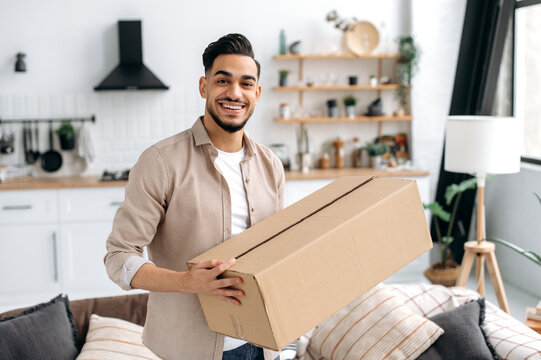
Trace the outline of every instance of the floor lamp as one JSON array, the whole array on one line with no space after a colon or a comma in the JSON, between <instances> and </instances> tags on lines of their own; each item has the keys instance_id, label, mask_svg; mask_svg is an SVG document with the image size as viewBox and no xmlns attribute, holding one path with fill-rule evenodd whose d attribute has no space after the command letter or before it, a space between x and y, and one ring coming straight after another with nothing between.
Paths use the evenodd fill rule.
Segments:
<instances>
[{"instance_id":1,"label":"floor lamp","mask_svg":"<svg viewBox=\"0 0 541 360\"><path fill-rule=\"evenodd\" d=\"M519 120L511 117L475 116L449 116L447 122L446 131L445 160L444 167L446 171L473 174L477 179L477 241L467 241L464 246L465 251L456 285L465 286L473 265L474 260L476 260L476 271L477 291L484 297L484 265L485 261L500 308L509 313L509 307L495 254L495 244L486 241L485 226L484 195L485 183L487 175L516 173L520 171L521 135Z\"/></svg>"}]
</instances>

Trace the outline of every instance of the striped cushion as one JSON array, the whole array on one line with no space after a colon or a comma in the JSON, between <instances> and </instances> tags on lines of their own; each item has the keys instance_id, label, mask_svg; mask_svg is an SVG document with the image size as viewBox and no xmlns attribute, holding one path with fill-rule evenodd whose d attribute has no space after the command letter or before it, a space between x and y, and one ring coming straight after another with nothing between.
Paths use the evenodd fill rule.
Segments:
<instances>
[{"instance_id":1,"label":"striped cushion","mask_svg":"<svg viewBox=\"0 0 541 360\"><path fill-rule=\"evenodd\" d=\"M104 317L92 314L90 320L86 341L79 356L75 360L82 360L99 359L104 360L137 359L146 359L159 360L159 358L143 345L141 339L143 327L124 320L114 318Z\"/></svg>"},{"instance_id":2,"label":"striped cushion","mask_svg":"<svg viewBox=\"0 0 541 360\"><path fill-rule=\"evenodd\" d=\"M412 312L396 298L386 285L380 284L349 305L344 308L322 323L315 329L312 335L307 353L321 354L325 359L334 360L359 359L414 359L427 349L443 333L442 329L429 320Z\"/></svg>"}]
</instances>

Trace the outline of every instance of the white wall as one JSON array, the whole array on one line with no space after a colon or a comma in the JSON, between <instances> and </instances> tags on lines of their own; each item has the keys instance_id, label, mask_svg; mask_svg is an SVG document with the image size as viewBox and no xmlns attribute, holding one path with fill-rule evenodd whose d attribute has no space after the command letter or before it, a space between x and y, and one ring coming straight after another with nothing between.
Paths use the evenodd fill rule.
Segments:
<instances>
[{"instance_id":1,"label":"white wall","mask_svg":"<svg viewBox=\"0 0 541 360\"><path fill-rule=\"evenodd\" d=\"M278 70L285 67L297 71L295 62L279 62L272 57L278 52L279 30L285 29L288 41L302 40L304 53L325 52L337 47L341 32L325 21L325 14L332 9L337 9L339 14L368 20L377 25L385 21L392 39L409 31L409 1L387 0L378 2L341 0L335 1L239 1L232 3L213 1L190 2L169 0L160 2L136 1L112 1L24 0L15 2L1 2L0 10L0 117L42 117L97 114L97 121L92 132L97 151L97 160L86 173L99 173L104 168L122 168L131 166L144 148L156 141L189 127L203 111L203 102L198 96L197 83L202 73L201 54L208 43L229 32L242 32L252 41L256 55L262 65L262 98L248 126L249 133L257 140L266 144L281 142L288 144L292 154L295 150L295 126L291 124L276 124L273 119L278 114L278 104L283 101L296 102L296 94L277 93L271 90L278 82ZM143 51L145 64L170 87L170 91L95 92L91 89L102 80L118 62L116 24L118 19L143 19ZM347 140L358 134L366 141L376 134L376 124L341 124L336 125L313 125L310 130L313 151L319 152L322 143L339 136ZM344 82L347 74L339 73L341 66L367 78L371 71L363 68L373 65L345 60L344 64L306 64L316 79L321 73L332 74ZM26 53L27 73L13 72L15 55L19 50ZM13 163L22 161L22 151L18 155L0 156L0 162ZM63 168L55 176L69 175L77 171L77 163ZM43 126L41 140L42 151L48 147ZM390 131L400 131L403 125L390 126ZM373 94L364 99L364 104L372 100ZM391 92L388 105L394 100ZM326 94L341 97L346 94Z\"/></svg>"},{"instance_id":2,"label":"white wall","mask_svg":"<svg viewBox=\"0 0 541 360\"><path fill-rule=\"evenodd\" d=\"M385 22L390 39L413 32L422 51L420 66L413 88L413 164L436 175L439 165L444 118L448 110L465 1L448 0L435 2L424 0L338 1L239 1L231 5L218 1L186 2L168 0L153 2L138 0L111 1L23 0L0 4L0 117L43 117L97 114L97 123L91 128L97 152L97 160L84 174L99 173L104 168L118 169L130 167L144 148L156 141L189 127L203 110L203 102L197 93L197 80L202 73L201 54L208 43L229 32L242 32L251 40L262 67L263 96L248 126L248 132L257 140L266 144L279 142L288 144L291 155L295 152L295 124L275 124L279 103L288 102L293 105L298 101L296 93L279 93L272 90L278 80L277 71L283 68L292 69L291 80L297 77L297 63L293 61L278 61L272 58L278 52L278 35L281 28L285 29L288 42L301 39L304 53L326 52L336 47L341 33L324 20L329 9L335 9L343 16L352 16L370 21L378 27ZM95 92L91 89L118 63L116 25L117 19L143 19L143 60L152 71L170 87L170 91ZM352 137L360 136L363 143L372 139L377 133L377 124L308 124L312 150L318 155L339 135L346 143L346 153L350 150ZM374 61L346 60L338 62L306 61L306 75L316 81L333 76L343 82L348 74L358 74L361 81L375 72ZM325 99L335 97L339 99L347 93L305 94L305 101L312 111L322 111ZM52 176L77 174L81 169L69 154L64 154L68 165ZM15 54L20 51L26 52L27 73L13 72ZM382 132L391 133L408 130L408 123L384 123ZM391 91L384 96L385 111L392 112L397 107L394 95ZM376 97L374 93L355 92L363 108ZM0 157L0 163L22 162L22 150L14 155ZM48 147L44 124L40 141L42 151ZM387 75L393 76L392 63L385 66Z\"/></svg>"},{"instance_id":3,"label":"white wall","mask_svg":"<svg viewBox=\"0 0 541 360\"><path fill-rule=\"evenodd\" d=\"M515 244L521 248L541 254L541 206L533 193L541 194L541 170L540 166L523 165L519 174L493 176L493 180L487 182L485 203L486 211L486 230L487 236L500 238ZM504 280L511 283L536 296L541 298L541 270L539 266L504 246L497 245L496 254L501 274Z\"/></svg>"}]
</instances>

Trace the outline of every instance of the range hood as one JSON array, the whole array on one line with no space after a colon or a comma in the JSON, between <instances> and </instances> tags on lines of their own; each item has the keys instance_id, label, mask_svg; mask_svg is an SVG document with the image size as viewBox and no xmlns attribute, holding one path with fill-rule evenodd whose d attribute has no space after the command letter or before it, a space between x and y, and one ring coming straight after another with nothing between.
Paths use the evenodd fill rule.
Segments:
<instances>
[{"instance_id":1,"label":"range hood","mask_svg":"<svg viewBox=\"0 0 541 360\"><path fill-rule=\"evenodd\" d=\"M169 88L160 80L143 64L142 51L141 20L135 21L118 21L118 35L120 62L114 70L97 86L93 89L98 91L103 90L126 90L149 89L160 89L165 90Z\"/></svg>"}]
</instances>

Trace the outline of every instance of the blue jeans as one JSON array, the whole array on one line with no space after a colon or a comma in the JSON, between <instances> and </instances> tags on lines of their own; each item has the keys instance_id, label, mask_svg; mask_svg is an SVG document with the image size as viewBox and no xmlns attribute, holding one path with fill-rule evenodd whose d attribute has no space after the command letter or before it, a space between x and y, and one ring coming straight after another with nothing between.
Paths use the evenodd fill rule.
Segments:
<instances>
[{"instance_id":1,"label":"blue jeans","mask_svg":"<svg viewBox=\"0 0 541 360\"><path fill-rule=\"evenodd\" d=\"M222 360L264 360L263 349L251 344L247 343L246 344L231 350L223 352Z\"/></svg>"}]
</instances>

